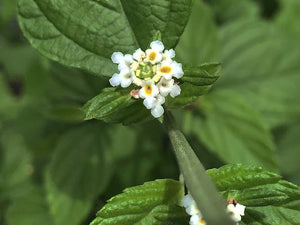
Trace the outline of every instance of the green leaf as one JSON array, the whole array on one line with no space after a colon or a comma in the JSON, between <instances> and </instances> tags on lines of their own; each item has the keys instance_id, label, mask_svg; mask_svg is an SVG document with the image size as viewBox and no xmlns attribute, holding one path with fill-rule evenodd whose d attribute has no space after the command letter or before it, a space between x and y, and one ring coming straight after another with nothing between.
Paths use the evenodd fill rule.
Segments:
<instances>
[{"instance_id":1,"label":"green leaf","mask_svg":"<svg viewBox=\"0 0 300 225\"><path fill-rule=\"evenodd\" d=\"M32 187L30 191L20 197L17 198L12 201L12 205L10 206L6 215L7 225L16 225L20 224L27 225L35 225L39 224L50 225L54 225L54 221L52 216L50 214L49 210L45 196L44 190L39 187Z\"/></svg>"},{"instance_id":2,"label":"green leaf","mask_svg":"<svg viewBox=\"0 0 300 225\"><path fill-rule=\"evenodd\" d=\"M50 2L47 0L20 0L18 5L19 11L18 17L21 28L24 34L31 44L47 57L66 65L84 69L94 74L106 76L111 76L116 69L110 58L113 52L133 53L134 50L140 47L144 49L148 47L155 32L160 31L166 48L173 48L177 43L180 36L184 29L189 17L191 5L191 0L166 0L126 1L122 0L112 1L98 0L100 1L84 0L69 1L67 0L54 0Z\"/></svg>"},{"instance_id":3,"label":"green leaf","mask_svg":"<svg viewBox=\"0 0 300 225\"><path fill-rule=\"evenodd\" d=\"M93 119L93 118L105 121L105 122L122 123L126 125L143 121L153 118L150 113L150 110L147 110L144 106L142 100L132 99L130 94L130 89L125 89L107 88L102 91L102 93L87 102L83 108L86 115L86 119Z\"/></svg>"},{"instance_id":4,"label":"green leaf","mask_svg":"<svg viewBox=\"0 0 300 225\"><path fill-rule=\"evenodd\" d=\"M259 167L236 165L228 165L217 169L207 170L208 173L215 183L220 191L223 197L227 199L233 198L242 204L246 206L245 216L242 219L243 223L249 225L279 225L300 224L300 188L297 186L284 180L281 180L280 176L274 173L266 171Z\"/></svg>"},{"instance_id":5,"label":"green leaf","mask_svg":"<svg viewBox=\"0 0 300 225\"><path fill-rule=\"evenodd\" d=\"M176 48L176 58L179 62L192 64L197 65L203 62L215 61L219 61L219 49L220 51L219 40L217 30L212 11L203 1L194 1L191 15L188 23L184 31Z\"/></svg>"},{"instance_id":6,"label":"green leaf","mask_svg":"<svg viewBox=\"0 0 300 225\"><path fill-rule=\"evenodd\" d=\"M243 95L252 106L254 108L260 111L270 126L277 126L287 123L291 123L299 118L300 112L300 89L298 88L300 84L300 79L299 72L300 68L299 59L300 61L299 41L271 24L254 20L241 20L225 25L221 31L223 68L222 72L224 74L215 87L217 91L218 88L235 90Z\"/></svg>"},{"instance_id":7,"label":"green leaf","mask_svg":"<svg viewBox=\"0 0 300 225\"><path fill-rule=\"evenodd\" d=\"M158 180L146 183L142 185L125 189L123 193L113 197L108 202L97 214L97 218L90 225L102 225L117 224L128 225L137 224L158 225L173 224L179 225L188 224L188 218L183 208L178 206L180 203L184 193L184 189L182 184L173 180L163 179L165 180Z\"/></svg>"},{"instance_id":8,"label":"green leaf","mask_svg":"<svg viewBox=\"0 0 300 225\"><path fill-rule=\"evenodd\" d=\"M200 100L200 113L197 112L198 117L192 117L190 122L192 131L207 148L219 156L225 163L240 163L263 166L267 169L274 171L278 170L277 159L275 149L271 134L260 114L254 110L252 108L246 101L246 100L237 93L232 91L218 91L220 92L215 92Z\"/></svg>"},{"instance_id":9,"label":"green leaf","mask_svg":"<svg viewBox=\"0 0 300 225\"><path fill-rule=\"evenodd\" d=\"M130 90L128 89L122 90L116 90L116 88L107 88L102 91L103 92L87 102L83 108L86 114L86 119L90 119L94 118L101 119L105 119L111 115L115 112L117 112L122 109L129 105L134 101L132 100L131 99Z\"/></svg>"},{"instance_id":10,"label":"green leaf","mask_svg":"<svg viewBox=\"0 0 300 225\"><path fill-rule=\"evenodd\" d=\"M220 63L206 63L199 66L183 66L184 74L180 81L184 81L182 85L180 85L181 90L181 94L174 98L168 96L166 100L166 108L176 108L185 106L191 103L196 100L200 96L206 94L211 87L214 82L219 78L218 74L220 69Z\"/></svg>"}]
</instances>

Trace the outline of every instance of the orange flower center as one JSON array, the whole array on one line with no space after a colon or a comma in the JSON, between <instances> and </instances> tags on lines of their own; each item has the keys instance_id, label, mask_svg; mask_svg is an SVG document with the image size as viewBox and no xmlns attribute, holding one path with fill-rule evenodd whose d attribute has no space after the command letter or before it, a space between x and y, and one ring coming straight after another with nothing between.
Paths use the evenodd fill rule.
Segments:
<instances>
[{"instance_id":1,"label":"orange flower center","mask_svg":"<svg viewBox=\"0 0 300 225\"><path fill-rule=\"evenodd\" d=\"M146 85L145 86L145 92L147 95L151 95L152 93L152 85L150 84Z\"/></svg>"},{"instance_id":2,"label":"orange flower center","mask_svg":"<svg viewBox=\"0 0 300 225\"><path fill-rule=\"evenodd\" d=\"M172 71L172 68L169 66L164 66L159 69L161 73L168 74Z\"/></svg>"},{"instance_id":3,"label":"orange flower center","mask_svg":"<svg viewBox=\"0 0 300 225\"><path fill-rule=\"evenodd\" d=\"M155 60L157 55L156 52L152 51L154 52L151 52L148 56L148 60L152 61Z\"/></svg>"}]
</instances>

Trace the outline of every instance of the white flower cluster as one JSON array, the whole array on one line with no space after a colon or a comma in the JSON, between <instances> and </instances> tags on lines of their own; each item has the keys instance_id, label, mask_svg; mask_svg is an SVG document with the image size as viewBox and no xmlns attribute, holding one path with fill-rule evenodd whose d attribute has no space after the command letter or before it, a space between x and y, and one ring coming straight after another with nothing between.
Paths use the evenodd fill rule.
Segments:
<instances>
[{"instance_id":1,"label":"white flower cluster","mask_svg":"<svg viewBox=\"0 0 300 225\"><path fill-rule=\"evenodd\" d=\"M190 194L183 196L182 202L182 206L185 207L187 213L191 216L189 224L192 225L206 225L206 222L204 221L201 213L197 207L196 203ZM244 216L245 206L242 205L238 203L234 200L230 198L229 203L227 206L227 210L230 214L232 219L238 224L241 220L241 216Z\"/></svg>"},{"instance_id":2,"label":"white flower cluster","mask_svg":"<svg viewBox=\"0 0 300 225\"><path fill-rule=\"evenodd\" d=\"M175 78L180 79L183 75L182 65L173 60L175 56L175 51L172 49L168 50L164 50L164 46L162 42L158 41L153 41L150 45L150 49L147 49L144 53L140 48L135 51L133 55L128 54L124 55L120 52L113 53L112 57L112 61L118 65L119 73L115 73L109 81L112 86L121 86L122 88L126 88L133 84L139 88L138 90L132 90L131 95L135 98L141 98L145 100L143 102L146 108L151 110L151 114L156 118L160 117L164 113L164 109L162 106L165 101L165 97L170 94L170 96L174 98L180 94L181 90L179 86L174 79Z\"/></svg>"}]
</instances>

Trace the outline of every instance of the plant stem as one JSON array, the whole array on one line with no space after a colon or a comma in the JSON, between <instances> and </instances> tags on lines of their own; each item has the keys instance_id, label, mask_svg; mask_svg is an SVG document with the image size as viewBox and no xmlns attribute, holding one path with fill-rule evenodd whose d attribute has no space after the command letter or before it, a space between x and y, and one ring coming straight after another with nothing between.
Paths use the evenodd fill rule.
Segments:
<instances>
[{"instance_id":1,"label":"plant stem","mask_svg":"<svg viewBox=\"0 0 300 225\"><path fill-rule=\"evenodd\" d=\"M206 173L205 169L202 164L199 160L189 144L181 131L177 128L175 120L173 116L170 112L166 112L164 119L164 124L166 128L172 145L180 168L187 186L197 205L203 215L204 219L208 225L236 225L236 223L231 219L229 215L226 211L226 207L219 194L217 189L209 177Z\"/></svg>"}]
</instances>

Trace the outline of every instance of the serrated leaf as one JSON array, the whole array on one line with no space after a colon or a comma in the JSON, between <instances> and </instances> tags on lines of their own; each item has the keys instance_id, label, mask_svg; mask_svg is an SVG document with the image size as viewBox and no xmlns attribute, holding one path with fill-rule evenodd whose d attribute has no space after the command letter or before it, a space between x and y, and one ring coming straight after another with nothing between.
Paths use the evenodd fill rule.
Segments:
<instances>
[{"instance_id":1,"label":"serrated leaf","mask_svg":"<svg viewBox=\"0 0 300 225\"><path fill-rule=\"evenodd\" d=\"M163 42L167 48L174 48L187 22L190 12L191 0L175 0L137 1L139 0L127 1L122 0L114 1L109 1L101 0L97 1L87 0L78 0L74 1L60 0L54 0L50 1L46 0L21 0L18 5L19 11L19 22L24 34L32 45L36 48L44 55L51 59L66 65L84 69L97 75L110 76L116 69L110 58L113 52L120 51L126 53L131 53L139 47L144 49L148 47L155 32L159 30L162 34Z\"/></svg>"},{"instance_id":2,"label":"serrated leaf","mask_svg":"<svg viewBox=\"0 0 300 225\"><path fill-rule=\"evenodd\" d=\"M138 225L159 225L172 224L176 225L188 223L188 218L183 208L178 206L180 203L183 196L183 185L177 181L164 179L166 180L158 180L146 183L142 185L125 189L123 193L111 198L105 206L97 213L97 218L90 225L106 225L115 224L130 225L134 224Z\"/></svg>"},{"instance_id":3,"label":"serrated leaf","mask_svg":"<svg viewBox=\"0 0 300 225\"><path fill-rule=\"evenodd\" d=\"M267 169L274 171L278 170L277 158L274 145L271 134L266 124L260 114L254 110L252 108L246 101L246 100L237 93L232 91L218 91L220 92L215 92L200 100L200 111L196 114L201 116L191 118L192 131L207 148L227 163L240 163L263 166Z\"/></svg>"},{"instance_id":4,"label":"serrated leaf","mask_svg":"<svg viewBox=\"0 0 300 225\"><path fill-rule=\"evenodd\" d=\"M199 66L183 66L184 74L180 80L184 82L180 86L181 90L181 94L173 98L170 96L167 97L166 102L166 108L176 108L185 106L191 103L196 100L200 96L206 94L211 87L214 82L219 78L218 74L220 69L220 63L206 63Z\"/></svg>"},{"instance_id":5,"label":"serrated leaf","mask_svg":"<svg viewBox=\"0 0 300 225\"><path fill-rule=\"evenodd\" d=\"M117 112L134 102L131 99L131 95L129 94L130 90L128 89L122 90L116 90L116 88L107 88L102 91L103 92L87 102L83 108L83 111L84 109L86 115L86 119L90 119L94 118L101 119L105 119L114 113Z\"/></svg>"},{"instance_id":6,"label":"serrated leaf","mask_svg":"<svg viewBox=\"0 0 300 225\"><path fill-rule=\"evenodd\" d=\"M259 167L236 165L228 165L217 169L213 169L207 171L221 192L222 196L227 199L233 198L242 204L246 206L245 216L242 219L243 223L249 225L279 225L300 224L300 188L292 183L282 180L280 176L274 173L266 171Z\"/></svg>"}]
</instances>

